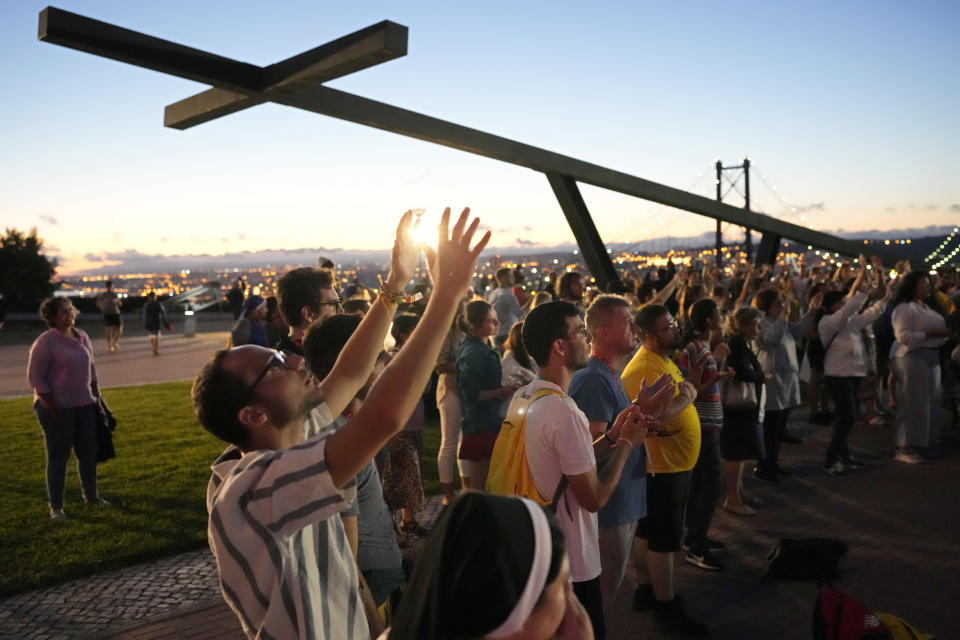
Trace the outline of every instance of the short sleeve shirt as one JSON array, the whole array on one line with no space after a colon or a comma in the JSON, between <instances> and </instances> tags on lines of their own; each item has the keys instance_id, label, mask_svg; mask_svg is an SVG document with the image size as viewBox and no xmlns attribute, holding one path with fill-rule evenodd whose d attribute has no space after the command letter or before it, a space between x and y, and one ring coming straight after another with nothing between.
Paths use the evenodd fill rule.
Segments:
<instances>
[{"instance_id":1,"label":"short sleeve shirt","mask_svg":"<svg viewBox=\"0 0 960 640\"><path fill-rule=\"evenodd\" d=\"M527 417L525 431L526 454L532 478L541 496L553 496L563 476L581 475L597 467L587 418L570 397L550 394L531 404ZM572 489L568 486L556 509L556 515L564 537L570 564L571 579L576 583L592 580L600 575L600 562L597 514L589 512L579 504ZM544 380L536 380L526 387L530 395L543 388L550 388L561 393L559 386Z\"/></svg>"},{"instance_id":2,"label":"short sleeve shirt","mask_svg":"<svg viewBox=\"0 0 960 640\"><path fill-rule=\"evenodd\" d=\"M632 404L620 380L602 360L591 357L585 367L574 374L568 392L590 422L604 422L611 426L617 415ZM646 453L643 447L635 447L629 456L622 472L619 483L608 501L598 513L599 527L611 527L640 519L646 516Z\"/></svg>"},{"instance_id":3,"label":"short sleeve shirt","mask_svg":"<svg viewBox=\"0 0 960 640\"><path fill-rule=\"evenodd\" d=\"M667 431L678 431L674 435L663 437L653 435L646 438L646 445L649 450L653 473L674 473L692 469L698 459L701 440L701 431L699 418L695 407L691 404L664 426ZM634 397L640 390L644 380L651 385L662 373L669 373L674 382L674 397L679 396L679 385L684 379L680 370L673 362L642 346L629 363L623 372L624 387L629 397Z\"/></svg>"},{"instance_id":4,"label":"short sleeve shirt","mask_svg":"<svg viewBox=\"0 0 960 640\"><path fill-rule=\"evenodd\" d=\"M503 400L496 398L481 402L475 400L480 391L499 388L501 384L502 371L500 359L496 352L476 337L468 336L461 341L456 350L456 364L457 380L461 402L461 429L464 434L499 430L502 420L500 412Z\"/></svg>"},{"instance_id":5,"label":"short sleeve shirt","mask_svg":"<svg viewBox=\"0 0 960 640\"><path fill-rule=\"evenodd\" d=\"M369 632L359 595L356 569L340 517L336 517L355 496L355 483L339 491L332 481L325 459L325 444L331 430L324 429L289 449L252 451L244 454L235 446L228 447L212 466L212 475L207 489L208 539L217 563L223 597L237 615L248 637L299 638L368 638ZM332 422L328 412L316 422Z\"/></svg>"}]
</instances>

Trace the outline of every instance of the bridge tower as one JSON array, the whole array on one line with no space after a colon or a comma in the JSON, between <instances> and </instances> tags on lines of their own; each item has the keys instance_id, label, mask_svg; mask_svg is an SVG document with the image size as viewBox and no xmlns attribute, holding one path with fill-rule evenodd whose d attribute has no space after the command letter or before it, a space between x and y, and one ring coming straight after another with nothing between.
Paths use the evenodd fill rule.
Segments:
<instances>
[{"instance_id":1,"label":"bridge tower","mask_svg":"<svg viewBox=\"0 0 960 640\"><path fill-rule=\"evenodd\" d=\"M738 172L735 178L726 177L731 189L736 189L741 177L744 181L744 190L742 194L744 198L744 210L750 211L750 182L749 177L750 161L749 157L745 157L741 165L723 166L722 161L718 158L715 164L716 170L716 200L722 203L724 194L723 189L723 182L726 172ZM723 243L721 222L718 218L716 222L715 248L716 252L716 263L719 268L722 263L722 249ZM752 231L750 227L745 227L745 250L748 260L752 258Z\"/></svg>"}]
</instances>

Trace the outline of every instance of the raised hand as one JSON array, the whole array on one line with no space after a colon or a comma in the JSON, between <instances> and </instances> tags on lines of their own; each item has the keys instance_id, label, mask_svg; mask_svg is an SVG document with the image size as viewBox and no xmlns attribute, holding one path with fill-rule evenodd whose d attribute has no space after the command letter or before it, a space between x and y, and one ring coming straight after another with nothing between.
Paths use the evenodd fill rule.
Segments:
<instances>
[{"instance_id":1,"label":"raised hand","mask_svg":"<svg viewBox=\"0 0 960 640\"><path fill-rule=\"evenodd\" d=\"M732 379L735 375L735 371L732 367L728 367L722 371L718 372L717 378L722 381Z\"/></svg>"},{"instance_id":2,"label":"raised hand","mask_svg":"<svg viewBox=\"0 0 960 640\"><path fill-rule=\"evenodd\" d=\"M731 351L727 343L721 342L714 347L712 352L715 360L719 362L725 360L729 357Z\"/></svg>"},{"instance_id":3,"label":"raised hand","mask_svg":"<svg viewBox=\"0 0 960 640\"><path fill-rule=\"evenodd\" d=\"M391 257L391 267L386 284L389 288L395 291L402 291L413 276L418 255L421 248L416 245L413 238L414 225L413 220L413 212L408 210L402 217L398 225Z\"/></svg>"},{"instance_id":4,"label":"raised hand","mask_svg":"<svg viewBox=\"0 0 960 640\"><path fill-rule=\"evenodd\" d=\"M643 414L642 410L637 405L631 405L619 413L610 432L618 438L625 438L632 444L636 446L642 443L647 436L649 418Z\"/></svg>"},{"instance_id":5,"label":"raised hand","mask_svg":"<svg viewBox=\"0 0 960 640\"><path fill-rule=\"evenodd\" d=\"M679 395L685 395L689 398L689 402L693 403L695 401L698 394L696 388L690 382L684 381L679 384Z\"/></svg>"},{"instance_id":6,"label":"raised hand","mask_svg":"<svg viewBox=\"0 0 960 640\"><path fill-rule=\"evenodd\" d=\"M668 373L664 373L648 386L645 379L641 382L641 388L634 401L634 405L638 407L642 413L656 418L660 416L672 400L674 391L673 379Z\"/></svg>"},{"instance_id":7,"label":"raised hand","mask_svg":"<svg viewBox=\"0 0 960 640\"><path fill-rule=\"evenodd\" d=\"M429 248L424 248L427 256L431 277L438 292L442 290L452 289L459 295L469 283L475 270L477 258L489 241L491 234L488 230L471 250L470 244L479 225L479 218L475 218L468 224L470 209L465 207L451 231L449 230L450 208L444 210L438 230L438 246L436 252Z\"/></svg>"},{"instance_id":8,"label":"raised hand","mask_svg":"<svg viewBox=\"0 0 960 640\"><path fill-rule=\"evenodd\" d=\"M808 310L810 311L818 309L822 306L823 302L823 292L819 292L811 298L809 303Z\"/></svg>"}]
</instances>

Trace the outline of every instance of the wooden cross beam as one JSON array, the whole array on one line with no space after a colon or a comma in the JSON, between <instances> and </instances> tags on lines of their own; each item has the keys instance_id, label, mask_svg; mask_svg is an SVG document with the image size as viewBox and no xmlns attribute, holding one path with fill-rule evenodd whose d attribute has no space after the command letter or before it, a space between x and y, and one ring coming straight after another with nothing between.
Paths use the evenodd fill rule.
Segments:
<instances>
[{"instance_id":1,"label":"wooden cross beam","mask_svg":"<svg viewBox=\"0 0 960 640\"><path fill-rule=\"evenodd\" d=\"M601 288L616 272L575 184L582 182L763 232L767 242L767 253L773 255L781 237L855 257L863 249L861 244L563 155L495 135L323 86L323 82L406 54L407 27L385 21L265 68L243 63L50 7L40 13L39 36L42 40L212 85L213 88L166 107L164 124L181 130L258 104L270 101L416 138L525 167L546 174L572 230ZM885 250L878 252L883 261L891 265L902 256Z\"/></svg>"}]
</instances>

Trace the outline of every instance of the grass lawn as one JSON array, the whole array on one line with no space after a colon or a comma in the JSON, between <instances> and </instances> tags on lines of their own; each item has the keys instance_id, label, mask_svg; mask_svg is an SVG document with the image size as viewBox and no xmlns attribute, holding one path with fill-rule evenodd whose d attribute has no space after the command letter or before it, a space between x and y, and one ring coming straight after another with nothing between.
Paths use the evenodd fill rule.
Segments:
<instances>
[{"instance_id":1,"label":"grass lawn","mask_svg":"<svg viewBox=\"0 0 960 640\"><path fill-rule=\"evenodd\" d=\"M74 459L69 463L65 504L66 521L50 521L45 493L43 440L28 397L0 400L0 425L4 425L0 448L0 515L0 596L18 593L98 572L110 570L206 545L205 489L209 476L209 465L225 447L196 423L189 400L189 381L140 386L108 389L103 392L118 421L115 443L118 457L98 466L101 495L112 503L112 508L87 507L82 503ZM429 418L424 433L423 477L427 494L439 493L436 459L440 436L439 421Z\"/></svg>"}]
</instances>

